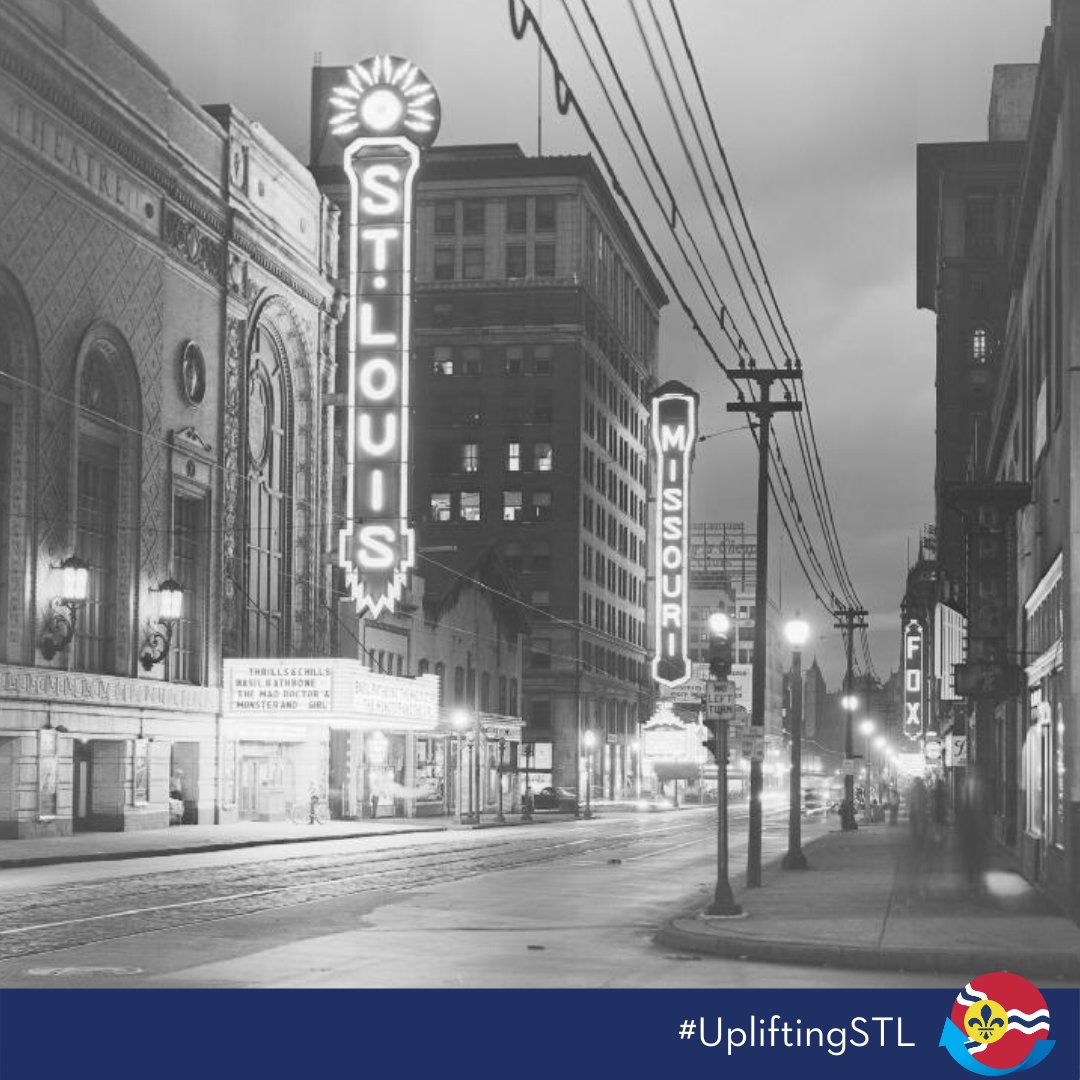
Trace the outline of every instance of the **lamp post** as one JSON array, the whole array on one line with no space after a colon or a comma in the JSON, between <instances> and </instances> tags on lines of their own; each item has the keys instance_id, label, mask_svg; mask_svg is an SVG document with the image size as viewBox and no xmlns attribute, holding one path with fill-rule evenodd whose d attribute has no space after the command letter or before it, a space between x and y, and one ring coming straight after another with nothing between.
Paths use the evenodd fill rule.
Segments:
<instances>
[{"instance_id":1,"label":"lamp post","mask_svg":"<svg viewBox=\"0 0 1080 1080\"><path fill-rule=\"evenodd\" d=\"M873 719L866 718L860 722L860 731L864 738L865 783L864 792L864 821L868 824L871 820L870 791L870 738L876 728Z\"/></svg>"},{"instance_id":2,"label":"lamp post","mask_svg":"<svg viewBox=\"0 0 1080 1080\"><path fill-rule=\"evenodd\" d=\"M853 714L858 705L858 699L854 694L846 693L841 699L841 705L846 715L845 720L844 798L841 815L841 827L845 832L857 829L855 817L854 784L854 762L852 733L853 729Z\"/></svg>"},{"instance_id":3,"label":"lamp post","mask_svg":"<svg viewBox=\"0 0 1080 1080\"><path fill-rule=\"evenodd\" d=\"M500 734L498 743L499 747L498 790L498 809L496 821L503 824L505 820L503 809L504 760L506 741L505 736Z\"/></svg>"},{"instance_id":4,"label":"lamp post","mask_svg":"<svg viewBox=\"0 0 1080 1080\"><path fill-rule=\"evenodd\" d=\"M633 755L633 772L634 798L639 800L641 792L641 740L635 740L631 745L631 751Z\"/></svg>"},{"instance_id":5,"label":"lamp post","mask_svg":"<svg viewBox=\"0 0 1080 1080\"><path fill-rule=\"evenodd\" d=\"M883 783L886 771L887 739L883 734L879 734L874 739L874 747L878 754L877 761L877 787L880 789Z\"/></svg>"},{"instance_id":6,"label":"lamp post","mask_svg":"<svg viewBox=\"0 0 1080 1080\"><path fill-rule=\"evenodd\" d=\"M717 766L717 878L712 902L704 914L710 917L734 917L742 914L742 907L735 902L729 880L728 819L728 786L727 773L729 718L720 707L711 706L706 697L706 724L713 738L705 743L714 756ZM710 649L709 654L710 677L718 687L727 687L731 661L729 635L732 620L722 611L713 613L709 618Z\"/></svg>"},{"instance_id":7,"label":"lamp post","mask_svg":"<svg viewBox=\"0 0 1080 1080\"><path fill-rule=\"evenodd\" d=\"M810 626L796 614L796 618L788 622L785 628L786 637L792 648L790 729L791 747L789 786L788 850L782 861L783 869L806 869L808 865L801 847L801 818L802 808L801 785L801 749L803 698L801 667L801 649L808 637Z\"/></svg>"},{"instance_id":8,"label":"lamp post","mask_svg":"<svg viewBox=\"0 0 1080 1080\"><path fill-rule=\"evenodd\" d=\"M462 805L462 773L463 757L461 745L463 734L470 724L470 717L466 709L458 708L451 715L451 721L457 732L458 761L457 804L460 822L464 823L472 818L472 805L473 801L472 784L472 770L469 768L469 794L468 813L466 814Z\"/></svg>"},{"instance_id":9,"label":"lamp post","mask_svg":"<svg viewBox=\"0 0 1080 1080\"><path fill-rule=\"evenodd\" d=\"M526 741L522 745L525 761L525 795L522 807L521 820L527 822L533 820L532 805L532 797L530 783L531 764L534 750L534 744Z\"/></svg>"},{"instance_id":10,"label":"lamp post","mask_svg":"<svg viewBox=\"0 0 1080 1080\"><path fill-rule=\"evenodd\" d=\"M586 762L585 777L586 802L585 819L592 819L591 799L592 755L596 737L594 732L590 729L584 733L584 741Z\"/></svg>"}]
</instances>

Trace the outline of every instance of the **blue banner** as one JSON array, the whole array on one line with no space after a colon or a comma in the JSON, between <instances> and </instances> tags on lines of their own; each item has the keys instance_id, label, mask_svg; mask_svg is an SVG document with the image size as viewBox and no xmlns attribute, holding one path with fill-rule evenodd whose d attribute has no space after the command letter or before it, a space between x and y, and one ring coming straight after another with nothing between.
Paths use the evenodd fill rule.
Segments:
<instances>
[{"instance_id":1,"label":"blue banner","mask_svg":"<svg viewBox=\"0 0 1080 1080\"><path fill-rule=\"evenodd\" d=\"M661 1075L756 1077L816 1075L886 1078L923 1076L963 1078L973 1073L943 1045L942 1030L956 997L956 990L404 990L320 991L217 990L99 991L58 990L0 991L0 1077L48 1078L146 1072L158 1080L245 1080L336 1075L347 1077L381 1075L399 1078L470 1075L518 1080L590 1077L652 1078ZM1038 1080L1080 1076L1079 990L1045 990L1053 1046L1024 1066Z\"/></svg>"}]
</instances>

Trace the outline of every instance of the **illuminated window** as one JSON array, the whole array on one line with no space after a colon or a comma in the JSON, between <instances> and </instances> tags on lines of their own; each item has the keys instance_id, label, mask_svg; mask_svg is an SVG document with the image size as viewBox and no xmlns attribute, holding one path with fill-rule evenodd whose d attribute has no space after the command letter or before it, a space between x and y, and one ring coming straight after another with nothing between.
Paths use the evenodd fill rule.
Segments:
<instances>
[{"instance_id":1,"label":"illuminated window","mask_svg":"<svg viewBox=\"0 0 1080 1080\"><path fill-rule=\"evenodd\" d=\"M549 345L538 345L533 348L533 373L537 375L550 375L552 372L552 347Z\"/></svg>"},{"instance_id":2,"label":"illuminated window","mask_svg":"<svg viewBox=\"0 0 1080 1080\"><path fill-rule=\"evenodd\" d=\"M481 199L466 199L463 203L463 233L467 235L473 235L484 232L485 224L485 202Z\"/></svg>"},{"instance_id":3,"label":"illuminated window","mask_svg":"<svg viewBox=\"0 0 1080 1080\"><path fill-rule=\"evenodd\" d=\"M433 276L435 280L452 280L455 275L455 249L451 247L436 247L434 251L434 261Z\"/></svg>"},{"instance_id":4,"label":"illuminated window","mask_svg":"<svg viewBox=\"0 0 1080 1080\"><path fill-rule=\"evenodd\" d=\"M466 279L476 280L484 278L484 249L480 247L465 247L462 252L463 266L463 276Z\"/></svg>"},{"instance_id":5,"label":"illuminated window","mask_svg":"<svg viewBox=\"0 0 1080 1080\"><path fill-rule=\"evenodd\" d=\"M539 277L555 277L555 245L548 243L536 243L534 250L534 276Z\"/></svg>"},{"instance_id":6,"label":"illuminated window","mask_svg":"<svg viewBox=\"0 0 1080 1080\"><path fill-rule=\"evenodd\" d=\"M456 231L456 223L455 202L451 200L437 200L435 204L435 216L434 231L436 235L454 235Z\"/></svg>"},{"instance_id":7,"label":"illuminated window","mask_svg":"<svg viewBox=\"0 0 1080 1080\"><path fill-rule=\"evenodd\" d=\"M538 196L535 201L535 232L541 232L554 231L556 223L556 199L551 196Z\"/></svg>"},{"instance_id":8,"label":"illuminated window","mask_svg":"<svg viewBox=\"0 0 1080 1080\"><path fill-rule=\"evenodd\" d=\"M505 491L503 494L503 520L513 522L521 521L523 514L523 495L521 491Z\"/></svg>"},{"instance_id":9,"label":"illuminated window","mask_svg":"<svg viewBox=\"0 0 1080 1080\"><path fill-rule=\"evenodd\" d=\"M506 375L518 375L522 374L524 361L524 347L517 345L510 345L505 348L504 371Z\"/></svg>"},{"instance_id":10,"label":"illuminated window","mask_svg":"<svg viewBox=\"0 0 1080 1080\"><path fill-rule=\"evenodd\" d=\"M533 519L539 521L546 520L550 520L552 512L552 496L551 492L543 491L532 492L531 505L533 513Z\"/></svg>"},{"instance_id":11,"label":"illuminated window","mask_svg":"<svg viewBox=\"0 0 1080 1080\"><path fill-rule=\"evenodd\" d=\"M461 492L459 499L459 519L468 522L476 522L481 520L480 492Z\"/></svg>"},{"instance_id":12,"label":"illuminated window","mask_svg":"<svg viewBox=\"0 0 1080 1080\"><path fill-rule=\"evenodd\" d=\"M521 470L521 443L517 441L511 441L507 443L506 467L508 471L517 472Z\"/></svg>"},{"instance_id":13,"label":"illuminated window","mask_svg":"<svg viewBox=\"0 0 1080 1080\"><path fill-rule=\"evenodd\" d=\"M526 248L524 244L515 244L506 246L506 277L511 279L524 278L526 274Z\"/></svg>"},{"instance_id":14,"label":"illuminated window","mask_svg":"<svg viewBox=\"0 0 1080 1080\"><path fill-rule=\"evenodd\" d=\"M973 363L980 365L987 364L989 357L989 334L987 328L979 326L974 329L971 336L971 353L970 358Z\"/></svg>"},{"instance_id":15,"label":"illuminated window","mask_svg":"<svg viewBox=\"0 0 1080 1080\"><path fill-rule=\"evenodd\" d=\"M553 468L553 445L549 442L538 442L534 444L534 467L536 471L551 471Z\"/></svg>"},{"instance_id":16,"label":"illuminated window","mask_svg":"<svg viewBox=\"0 0 1080 1080\"><path fill-rule=\"evenodd\" d=\"M473 473L479 471L479 444L474 442L463 443L461 449L461 470L464 472Z\"/></svg>"},{"instance_id":17,"label":"illuminated window","mask_svg":"<svg viewBox=\"0 0 1080 1080\"><path fill-rule=\"evenodd\" d=\"M506 204L506 232L526 232L526 199L522 197L509 197Z\"/></svg>"},{"instance_id":18,"label":"illuminated window","mask_svg":"<svg viewBox=\"0 0 1080 1080\"><path fill-rule=\"evenodd\" d=\"M441 522L445 522L451 520L451 496L449 492L432 492L430 496L430 517L432 521Z\"/></svg>"},{"instance_id":19,"label":"illuminated window","mask_svg":"<svg viewBox=\"0 0 1080 1080\"><path fill-rule=\"evenodd\" d=\"M433 362L432 369L434 375L454 375L453 349L449 346L436 346L433 351Z\"/></svg>"}]
</instances>

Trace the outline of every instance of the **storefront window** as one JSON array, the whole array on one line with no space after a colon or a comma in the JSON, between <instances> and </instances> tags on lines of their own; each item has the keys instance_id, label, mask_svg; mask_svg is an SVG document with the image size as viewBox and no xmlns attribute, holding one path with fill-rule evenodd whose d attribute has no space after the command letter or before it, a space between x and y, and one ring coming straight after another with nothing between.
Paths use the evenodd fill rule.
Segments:
<instances>
[{"instance_id":1,"label":"storefront window","mask_svg":"<svg viewBox=\"0 0 1080 1080\"><path fill-rule=\"evenodd\" d=\"M134 740L133 753L133 801L135 805L144 805L149 802L150 764L150 747L149 740L141 738Z\"/></svg>"},{"instance_id":2,"label":"storefront window","mask_svg":"<svg viewBox=\"0 0 1080 1080\"><path fill-rule=\"evenodd\" d=\"M38 778L38 810L40 816L54 816L57 812L57 791L58 757L57 734L53 729L39 731Z\"/></svg>"}]
</instances>

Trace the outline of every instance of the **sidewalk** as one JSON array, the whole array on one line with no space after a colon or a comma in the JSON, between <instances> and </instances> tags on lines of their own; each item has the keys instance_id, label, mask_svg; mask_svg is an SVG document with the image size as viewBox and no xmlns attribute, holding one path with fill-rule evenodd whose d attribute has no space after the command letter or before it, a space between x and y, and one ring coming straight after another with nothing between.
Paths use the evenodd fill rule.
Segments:
<instances>
[{"instance_id":1,"label":"sidewalk","mask_svg":"<svg viewBox=\"0 0 1080 1080\"><path fill-rule=\"evenodd\" d=\"M128 832L87 832L70 836L0 841L0 870L78 862L136 859L273 845L281 845L422 832L500 828L525 824L517 811L505 814L505 822L498 822L494 812L484 814L480 824L459 821L456 815L425 818L386 818L345 821L334 820L322 825L295 825L288 821L264 822L242 822L224 825L180 825L162 829ZM572 813L538 812L535 821L573 820Z\"/></svg>"},{"instance_id":2,"label":"sidewalk","mask_svg":"<svg viewBox=\"0 0 1080 1080\"><path fill-rule=\"evenodd\" d=\"M805 871L783 871L778 860L764 867L761 888L747 889L741 876L732 878L733 891L746 916L720 919L703 917L702 910L711 899L698 897L694 909L667 921L657 937L663 944L694 952L785 963L928 972L955 972L968 978L993 970L1011 970L1030 977L1080 980L1080 928L1019 875L1008 851L994 849L980 883L971 886L963 869L963 854L956 831L947 829L940 843L916 854L905 823L861 825L857 831L843 833L834 817L830 832L803 846L810 868Z\"/></svg>"}]
</instances>

